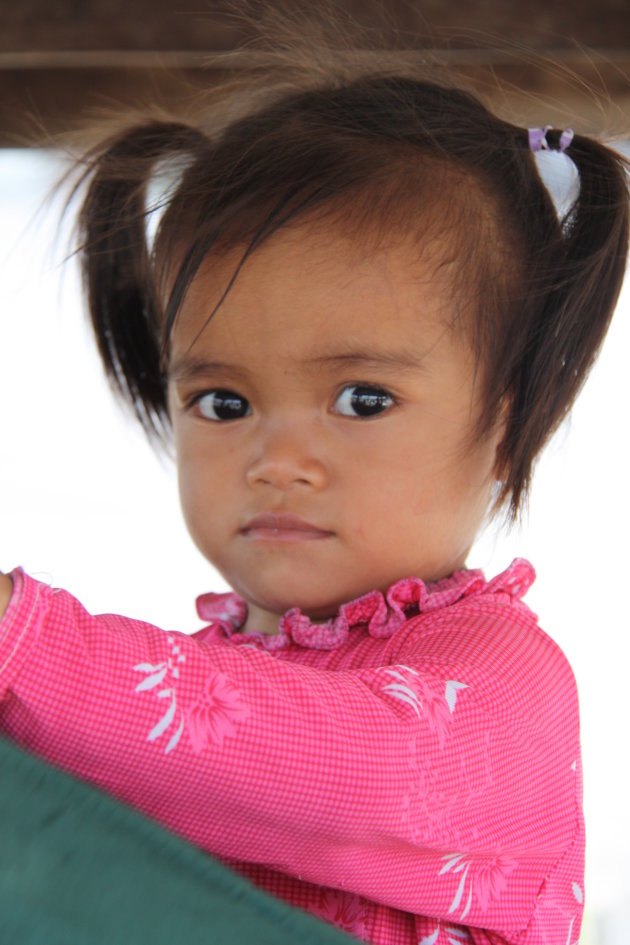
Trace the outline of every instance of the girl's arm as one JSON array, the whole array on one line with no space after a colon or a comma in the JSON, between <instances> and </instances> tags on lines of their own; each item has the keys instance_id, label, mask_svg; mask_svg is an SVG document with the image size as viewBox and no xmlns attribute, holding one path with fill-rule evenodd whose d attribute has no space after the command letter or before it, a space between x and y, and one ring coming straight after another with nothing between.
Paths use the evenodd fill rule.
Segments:
<instances>
[{"instance_id":1,"label":"girl's arm","mask_svg":"<svg viewBox=\"0 0 630 945\"><path fill-rule=\"evenodd\" d=\"M11 579L6 575L0 572L0 619L2 619L7 607L13 591L13 587Z\"/></svg>"},{"instance_id":2,"label":"girl's arm","mask_svg":"<svg viewBox=\"0 0 630 945\"><path fill-rule=\"evenodd\" d=\"M308 882L351 892L408 912L503 932L525 929L537 913L561 905L562 942L578 913L583 849L579 794L579 742L576 695L571 671L557 647L537 629L530 611L509 599L509 586L410 621L388 641L367 639L372 658L351 651L357 669L321 669L259 650L255 645L225 644L218 633L197 639L113 615L90 616L73 596L34 581L14 571L15 594L0 626L0 730L30 750L134 806L207 851L223 858L260 864Z\"/></svg>"}]
</instances>

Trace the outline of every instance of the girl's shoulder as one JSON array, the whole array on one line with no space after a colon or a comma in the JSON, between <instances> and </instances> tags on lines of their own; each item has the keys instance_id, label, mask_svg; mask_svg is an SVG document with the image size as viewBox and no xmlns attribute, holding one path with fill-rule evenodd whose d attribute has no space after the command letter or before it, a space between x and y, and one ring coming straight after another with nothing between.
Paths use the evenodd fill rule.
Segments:
<instances>
[{"instance_id":1,"label":"girl's shoulder","mask_svg":"<svg viewBox=\"0 0 630 945\"><path fill-rule=\"evenodd\" d=\"M476 585L464 585L465 591L455 600L410 618L396 638L392 652L395 660L422 668L439 678L458 679L469 687L485 693L489 712L502 705L519 716L525 711L530 720L551 714L558 720L563 718L572 728L578 717L578 700L576 680L568 658L560 646L540 625L537 615L522 599L535 579L534 567L525 559L516 559L505 571L487 581L481 573Z\"/></svg>"}]
</instances>

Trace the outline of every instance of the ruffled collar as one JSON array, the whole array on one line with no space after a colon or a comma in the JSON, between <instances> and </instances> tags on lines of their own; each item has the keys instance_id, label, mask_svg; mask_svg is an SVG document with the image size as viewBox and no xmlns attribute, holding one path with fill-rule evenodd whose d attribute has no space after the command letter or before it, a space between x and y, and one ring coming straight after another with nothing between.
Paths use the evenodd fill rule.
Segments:
<instances>
[{"instance_id":1,"label":"ruffled collar","mask_svg":"<svg viewBox=\"0 0 630 945\"><path fill-rule=\"evenodd\" d=\"M481 570L461 570L440 581L426 584L419 578L405 578L394 583L385 594L375 589L341 606L336 616L323 623L314 623L296 607L281 616L278 634L272 635L256 632L238 633L246 622L248 610L245 600L233 592L220 594L207 593L197 598L196 605L200 618L209 622L212 628L217 627L236 643L255 642L270 650L284 649L293 643L307 648L327 650L338 648L346 641L351 630L362 627L374 638L386 638L392 636L406 621L415 616L444 608L462 599L485 593L494 594L505 594L513 598L522 598L535 579L534 567L524 559L516 558L505 571L488 582Z\"/></svg>"}]
</instances>

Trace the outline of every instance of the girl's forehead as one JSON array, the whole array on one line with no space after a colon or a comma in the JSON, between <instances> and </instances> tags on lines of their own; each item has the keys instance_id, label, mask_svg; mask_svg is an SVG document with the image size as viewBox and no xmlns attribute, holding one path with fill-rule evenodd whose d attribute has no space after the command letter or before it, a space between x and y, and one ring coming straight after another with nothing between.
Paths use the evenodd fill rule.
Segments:
<instances>
[{"instance_id":1,"label":"girl's forehead","mask_svg":"<svg viewBox=\"0 0 630 945\"><path fill-rule=\"evenodd\" d=\"M457 301L454 276L444 247L434 240L421 247L409 241L394 238L376 243L349 238L332 227L302 225L282 228L244 259L246 247L238 246L225 252L208 254L187 292L176 324L173 343L188 343L201 332L209 341L272 334L278 343L289 334L292 338L355 334L377 338L401 332L416 334L438 331L455 321Z\"/></svg>"}]
</instances>

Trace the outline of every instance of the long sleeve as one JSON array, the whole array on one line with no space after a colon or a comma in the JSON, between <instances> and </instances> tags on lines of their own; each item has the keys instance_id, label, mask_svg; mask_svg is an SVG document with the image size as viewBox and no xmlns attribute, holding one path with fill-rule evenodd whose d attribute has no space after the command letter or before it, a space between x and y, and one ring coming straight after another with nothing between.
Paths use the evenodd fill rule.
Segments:
<instances>
[{"instance_id":1,"label":"long sleeve","mask_svg":"<svg viewBox=\"0 0 630 945\"><path fill-rule=\"evenodd\" d=\"M382 664L331 671L281 659L254 646L232 646L163 631L148 624L110 615L92 617L70 594L41 585L16 571L15 592L0 629L0 729L27 748L128 803L216 856L260 864L310 882L350 891L404 911L491 930L520 943L539 941L526 932L558 876L580 889L581 836L577 699L572 674L562 653L537 627L528 609L483 595L432 615L409 620L382 648ZM574 916L565 919L578 925L579 895L573 887Z\"/></svg>"}]
</instances>

